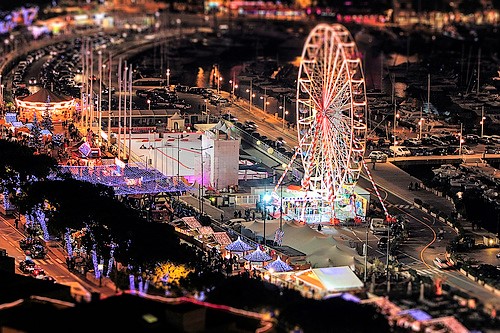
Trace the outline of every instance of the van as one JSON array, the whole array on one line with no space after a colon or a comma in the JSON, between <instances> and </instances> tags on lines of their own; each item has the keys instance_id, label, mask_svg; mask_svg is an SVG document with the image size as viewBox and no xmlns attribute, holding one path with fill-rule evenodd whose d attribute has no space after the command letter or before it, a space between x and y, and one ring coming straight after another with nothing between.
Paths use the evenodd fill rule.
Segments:
<instances>
[{"instance_id":1,"label":"van","mask_svg":"<svg viewBox=\"0 0 500 333\"><path fill-rule=\"evenodd\" d=\"M144 90L160 88L167 88L167 84L166 80L159 78L140 78L142 79L137 79L132 81L132 90L136 90L140 89Z\"/></svg>"},{"instance_id":2,"label":"van","mask_svg":"<svg viewBox=\"0 0 500 333\"><path fill-rule=\"evenodd\" d=\"M403 146L390 146L390 149L392 153L393 153L395 157L404 157L411 156L411 152L407 147Z\"/></svg>"}]
</instances>

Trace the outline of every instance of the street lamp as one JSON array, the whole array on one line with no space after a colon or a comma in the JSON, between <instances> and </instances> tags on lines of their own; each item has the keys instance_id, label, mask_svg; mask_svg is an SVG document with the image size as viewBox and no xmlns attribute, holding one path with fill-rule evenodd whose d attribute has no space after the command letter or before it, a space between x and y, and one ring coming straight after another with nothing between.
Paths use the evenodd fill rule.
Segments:
<instances>
[{"instance_id":1,"label":"street lamp","mask_svg":"<svg viewBox=\"0 0 500 333\"><path fill-rule=\"evenodd\" d=\"M394 146L398 145L397 144L396 130L397 126L397 122L400 115L399 114L396 110L396 103L394 103L394 117L393 132L393 136Z\"/></svg>"},{"instance_id":2,"label":"street lamp","mask_svg":"<svg viewBox=\"0 0 500 333\"><path fill-rule=\"evenodd\" d=\"M238 86L235 81L234 74L233 72L233 79L229 81L229 82L231 86L231 97L232 99L235 95L235 89L239 88L238 87Z\"/></svg>"},{"instance_id":3,"label":"street lamp","mask_svg":"<svg viewBox=\"0 0 500 333\"><path fill-rule=\"evenodd\" d=\"M209 116L208 103L208 99L204 99L205 105L206 122L208 125L209 123Z\"/></svg>"},{"instance_id":4,"label":"street lamp","mask_svg":"<svg viewBox=\"0 0 500 333\"><path fill-rule=\"evenodd\" d=\"M151 109L151 100L149 99L147 99L148 109L149 112Z\"/></svg>"},{"instance_id":5,"label":"street lamp","mask_svg":"<svg viewBox=\"0 0 500 333\"><path fill-rule=\"evenodd\" d=\"M255 97L255 94L253 94L252 87L252 78L250 81L250 88L245 90L247 91L245 92L249 93L249 111L251 114L252 108L252 98Z\"/></svg>"},{"instance_id":6,"label":"street lamp","mask_svg":"<svg viewBox=\"0 0 500 333\"><path fill-rule=\"evenodd\" d=\"M462 122L460 125L459 142L459 154L461 159L462 157L462 146L464 141L463 138L462 134L463 128Z\"/></svg>"},{"instance_id":7,"label":"street lamp","mask_svg":"<svg viewBox=\"0 0 500 333\"><path fill-rule=\"evenodd\" d=\"M259 97L261 98L259 99L263 100L263 108L265 114L267 111L267 105L269 105L269 102L267 100L267 88L264 88L264 95Z\"/></svg>"},{"instance_id":8,"label":"street lamp","mask_svg":"<svg viewBox=\"0 0 500 333\"><path fill-rule=\"evenodd\" d=\"M203 216L204 212L204 203L203 199L204 187L204 160L203 155L204 151L213 148L213 146L209 146L209 147L202 148L204 147L198 148L190 148L192 149L200 152L201 166L201 183L199 197L199 203L200 211Z\"/></svg>"},{"instance_id":9,"label":"street lamp","mask_svg":"<svg viewBox=\"0 0 500 333\"><path fill-rule=\"evenodd\" d=\"M267 206L271 200L272 198L270 194L269 193L265 193L263 197L264 208L263 229L263 244L266 245L266 228L267 210Z\"/></svg>"},{"instance_id":10,"label":"street lamp","mask_svg":"<svg viewBox=\"0 0 500 333\"><path fill-rule=\"evenodd\" d=\"M168 90L170 90L170 69L168 68L166 72L167 84Z\"/></svg>"},{"instance_id":11,"label":"street lamp","mask_svg":"<svg viewBox=\"0 0 500 333\"><path fill-rule=\"evenodd\" d=\"M177 135L177 137L167 136L170 138L177 140L177 182L179 185L180 177L180 140L184 138L184 136L182 135Z\"/></svg>"},{"instance_id":12,"label":"street lamp","mask_svg":"<svg viewBox=\"0 0 500 333\"><path fill-rule=\"evenodd\" d=\"M282 110L282 128L284 131L286 119L286 115L288 115L288 111L286 109L286 98L287 97L283 96L283 102L282 106L279 106L279 109Z\"/></svg>"},{"instance_id":13,"label":"street lamp","mask_svg":"<svg viewBox=\"0 0 500 333\"><path fill-rule=\"evenodd\" d=\"M101 263L98 264L99 278L99 287L102 287L102 276L104 267L105 266Z\"/></svg>"},{"instance_id":14,"label":"street lamp","mask_svg":"<svg viewBox=\"0 0 500 333\"><path fill-rule=\"evenodd\" d=\"M481 119L480 123L481 127L481 138L483 138L484 132L484 122L486 118L485 119L484 112L484 106L482 106L481 115ZM3 97L3 92L2 95Z\"/></svg>"},{"instance_id":15,"label":"street lamp","mask_svg":"<svg viewBox=\"0 0 500 333\"><path fill-rule=\"evenodd\" d=\"M420 118L420 120L418 124L419 124L419 139L422 140L422 130L424 122L424 118Z\"/></svg>"}]
</instances>

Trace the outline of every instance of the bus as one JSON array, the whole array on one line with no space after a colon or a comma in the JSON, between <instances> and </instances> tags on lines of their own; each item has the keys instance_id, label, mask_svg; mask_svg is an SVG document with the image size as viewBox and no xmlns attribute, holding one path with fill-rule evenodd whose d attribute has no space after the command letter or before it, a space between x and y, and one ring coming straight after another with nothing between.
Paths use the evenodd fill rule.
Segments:
<instances>
[{"instance_id":1,"label":"bus","mask_svg":"<svg viewBox=\"0 0 500 333\"><path fill-rule=\"evenodd\" d=\"M141 78L132 81L132 90L140 90L138 89L144 90L160 88L166 88L168 89L167 85L167 81L165 79L157 78Z\"/></svg>"}]
</instances>

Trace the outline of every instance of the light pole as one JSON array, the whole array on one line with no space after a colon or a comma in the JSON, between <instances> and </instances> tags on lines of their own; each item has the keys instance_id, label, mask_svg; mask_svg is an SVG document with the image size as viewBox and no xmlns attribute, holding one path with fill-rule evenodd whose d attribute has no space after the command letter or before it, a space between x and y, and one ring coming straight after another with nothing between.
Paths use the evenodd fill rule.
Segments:
<instances>
[{"instance_id":1,"label":"light pole","mask_svg":"<svg viewBox=\"0 0 500 333\"><path fill-rule=\"evenodd\" d=\"M463 126L461 122L460 126L459 141L459 153L461 159L462 157L462 149L463 139L462 134Z\"/></svg>"},{"instance_id":2,"label":"light pole","mask_svg":"<svg viewBox=\"0 0 500 333\"><path fill-rule=\"evenodd\" d=\"M3 99L4 90L4 86L2 82L2 76L0 73L0 106L3 114L4 97Z\"/></svg>"},{"instance_id":3,"label":"light pole","mask_svg":"<svg viewBox=\"0 0 500 333\"><path fill-rule=\"evenodd\" d=\"M269 103L267 100L267 88L264 88L264 95L259 97L261 98L259 99L263 100L263 108L265 114L267 111L267 106Z\"/></svg>"},{"instance_id":4,"label":"light pole","mask_svg":"<svg viewBox=\"0 0 500 333\"><path fill-rule=\"evenodd\" d=\"M424 118L420 118L419 125L419 129L420 131L419 135L419 139L422 140L422 130L424 122Z\"/></svg>"},{"instance_id":5,"label":"light pole","mask_svg":"<svg viewBox=\"0 0 500 333\"><path fill-rule=\"evenodd\" d=\"M399 118L399 114L396 109L396 103L394 103L394 117L393 132L393 136L394 148L397 144L396 130L397 126L397 119Z\"/></svg>"},{"instance_id":6,"label":"light pole","mask_svg":"<svg viewBox=\"0 0 500 333\"><path fill-rule=\"evenodd\" d=\"M238 87L238 85L236 83L235 76L235 72L233 72L233 79L228 82L231 84L231 97L234 98L235 96L235 89L239 88Z\"/></svg>"},{"instance_id":7,"label":"light pole","mask_svg":"<svg viewBox=\"0 0 500 333\"><path fill-rule=\"evenodd\" d=\"M282 128L284 131L286 119L286 115L288 115L288 111L286 109L286 96L283 96L283 105L278 108L282 110Z\"/></svg>"},{"instance_id":8,"label":"light pole","mask_svg":"<svg viewBox=\"0 0 500 333\"><path fill-rule=\"evenodd\" d=\"M99 278L99 287L102 287L102 277L104 265L101 263L98 264Z\"/></svg>"},{"instance_id":9,"label":"light pole","mask_svg":"<svg viewBox=\"0 0 500 333\"><path fill-rule=\"evenodd\" d=\"M177 140L177 183L179 183L180 179L180 140L184 138L184 136L182 135L177 135L177 137L167 136L170 138Z\"/></svg>"},{"instance_id":10,"label":"light pole","mask_svg":"<svg viewBox=\"0 0 500 333\"><path fill-rule=\"evenodd\" d=\"M272 198L270 194L266 193L265 193L263 197L264 208L263 229L263 244L266 245L266 228L267 210L267 206L270 201Z\"/></svg>"},{"instance_id":11,"label":"light pole","mask_svg":"<svg viewBox=\"0 0 500 333\"><path fill-rule=\"evenodd\" d=\"M481 138L483 138L484 132L484 123L485 119L484 112L484 106L482 106L481 113L481 119L480 123L481 127ZM2 95L3 97L3 92Z\"/></svg>"},{"instance_id":12,"label":"light pole","mask_svg":"<svg viewBox=\"0 0 500 333\"><path fill-rule=\"evenodd\" d=\"M105 64L103 64L102 59L102 52L100 49L98 52L99 74L98 72L99 78L99 90L98 111L98 124L99 136L99 140L101 140L101 136L102 122L102 81L103 71L105 67Z\"/></svg>"},{"instance_id":13,"label":"light pole","mask_svg":"<svg viewBox=\"0 0 500 333\"><path fill-rule=\"evenodd\" d=\"M168 90L170 90L170 69L168 68L166 72L167 86Z\"/></svg>"},{"instance_id":14,"label":"light pole","mask_svg":"<svg viewBox=\"0 0 500 333\"><path fill-rule=\"evenodd\" d=\"M206 119L206 123L209 124L209 116L208 103L208 99L206 99L204 100L205 104L205 109Z\"/></svg>"},{"instance_id":15,"label":"light pole","mask_svg":"<svg viewBox=\"0 0 500 333\"><path fill-rule=\"evenodd\" d=\"M364 280L365 284L367 280L367 261L368 243L368 231L369 225L368 221L365 220L366 226L366 232L364 248Z\"/></svg>"},{"instance_id":16,"label":"light pole","mask_svg":"<svg viewBox=\"0 0 500 333\"><path fill-rule=\"evenodd\" d=\"M249 111L251 114L252 108L252 98L256 96L253 94L252 87L252 78L250 81L250 88L245 90L247 91L245 92L249 93Z\"/></svg>"},{"instance_id":17,"label":"light pole","mask_svg":"<svg viewBox=\"0 0 500 333\"><path fill-rule=\"evenodd\" d=\"M389 266L390 260L390 233L391 221L388 220L387 222L388 226L387 235L387 247L386 254L387 258L386 259L387 279L387 292L391 291L390 290L390 270Z\"/></svg>"},{"instance_id":18,"label":"light pole","mask_svg":"<svg viewBox=\"0 0 500 333\"><path fill-rule=\"evenodd\" d=\"M422 130L424 122L423 113L423 107L420 107L420 119L418 124L419 126L419 139L422 140Z\"/></svg>"},{"instance_id":19,"label":"light pole","mask_svg":"<svg viewBox=\"0 0 500 333\"><path fill-rule=\"evenodd\" d=\"M190 148L192 149L200 152L201 166L201 184L200 188L199 201L200 211L203 216L204 212L204 202L203 198L204 190L204 160L203 155L204 151L213 148L213 146L209 146L209 147L202 148L204 147L198 148Z\"/></svg>"}]
</instances>

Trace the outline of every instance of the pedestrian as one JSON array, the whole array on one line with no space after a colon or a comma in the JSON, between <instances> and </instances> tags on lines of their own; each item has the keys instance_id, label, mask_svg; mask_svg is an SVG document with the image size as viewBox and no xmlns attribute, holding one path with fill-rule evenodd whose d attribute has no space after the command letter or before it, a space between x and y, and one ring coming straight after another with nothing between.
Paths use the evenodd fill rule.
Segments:
<instances>
[{"instance_id":1,"label":"pedestrian","mask_svg":"<svg viewBox=\"0 0 500 333\"><path fill-rule=\"evenodd\" d=\"M252 211L252 219L255 221L256 218L255 211Z\"/></svg>"},{"instance_id":2,"label":"pedestrian","mask_svg":"<svg viewBox=\"0 0 500 333\"><path fill-rule=\"evenodd\" d=\"M238 212L235 210L233 214L234 218L237 218L238 216Z\"/></svg>"},{"instance_id":3,"label":"pedestrian","mask_svg":"<svg viewBox=\"0 0 500 333\"><path fill-rule=\"evenodd\" d=\"M238 212L238 218L241 218L242 217L242 213L240 209Z\"/></svg>"},{"instance_id":4,"label":"pedestrian","mask_svg":"<svg viewBox=\"0 0 500 333\"><path fill-rule=\"evenodd\" d=\"M17 216L14 221L15 227L17 230L19 226L19 219Z\"/></svg>"},{"instance_id":5,"label":"pedestrian","mask_svg":"<svg viewBox=\"0 0 500 333\"><path fill-rule=\"evenodd\" d=\"M408 188L411 192L413 189L413 182L410 182Z\"/></svg>"},{"instance_id":6,"label":"pedestrian","mask_svg":"<svg viewBox=\"0 0 500 333\"><path fill-rule=\"evenodd\" d=\"M420 183L416 182L414 187L416 191L419 189L419 184Z\"/></svg>"},{"instance_id":7,"label":"pedestrian","mask_svg":"<svg viewBox=\"0 0 500 333\"><path fill-rule=\"evenodd\" d=\"M220 218L221 223L223 223L224 219L224 215L225 214L221 213Z\"/></svg>"}]
</instances>

